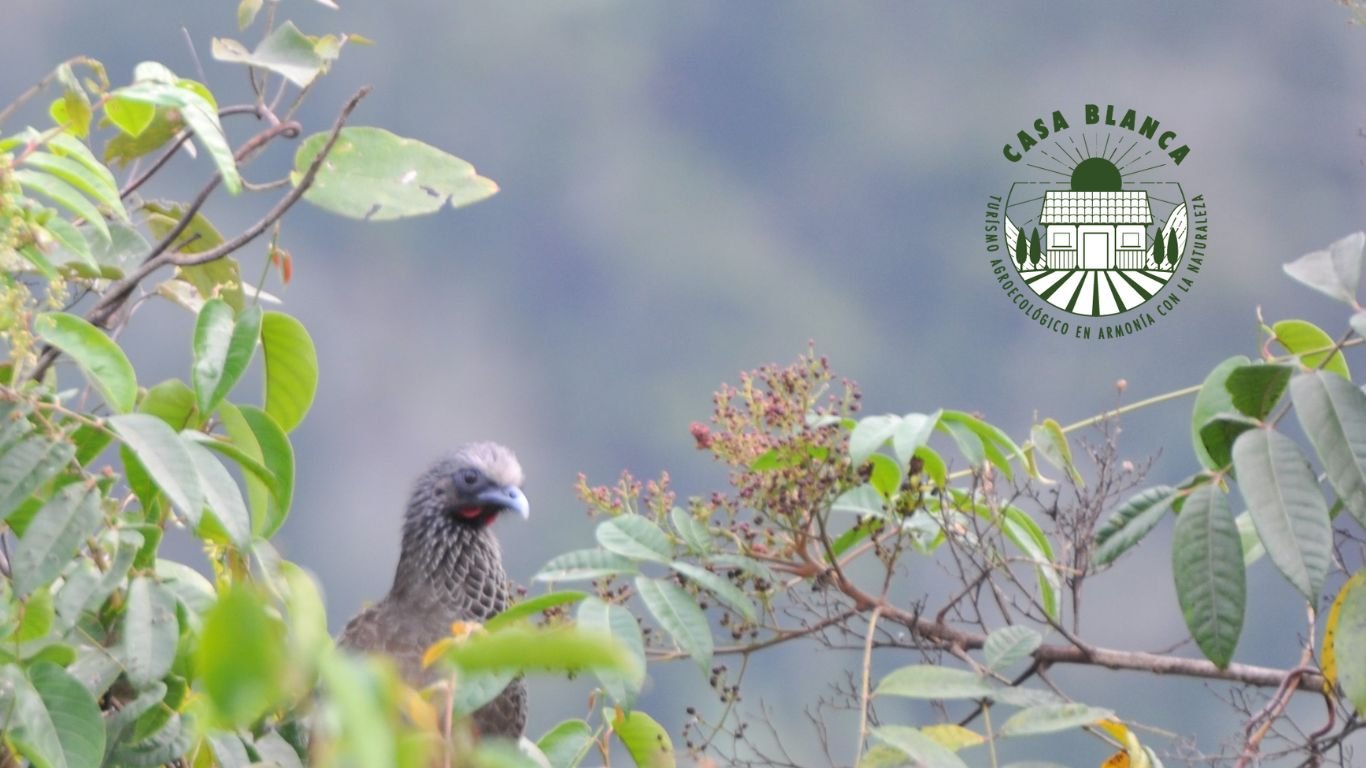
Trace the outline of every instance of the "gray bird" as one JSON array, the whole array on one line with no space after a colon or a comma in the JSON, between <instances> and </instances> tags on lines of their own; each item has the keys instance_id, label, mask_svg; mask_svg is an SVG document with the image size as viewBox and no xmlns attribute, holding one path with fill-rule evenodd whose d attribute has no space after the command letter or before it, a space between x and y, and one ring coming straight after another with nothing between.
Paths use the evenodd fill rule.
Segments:
<instances>
[{"instance_id":1,"label":"gray bird","mask_svg":"<svg viewBox=\"0 0 1366 768\"><path fill-rule=\"evenodd\" d=\"M437 462L419 478L409 500L404 521L401 552L392 588L384 599L364 610L347 624L338 642L346 650L385 653L396 660L405 679L417 688L435 682L435 669L422 669L422 654L431 644L448 635L453 621L483 622L508 607L510 590L499 547L489 525L504 511L515 511L525 520L530 510L522 490L523 472L513 452L500 445L486 442L466 445L450 458ZM527 715L525 683L518 677L494 699L473 714L473 721L480 737L521 738Z\"/></svg>"}]
</instances>

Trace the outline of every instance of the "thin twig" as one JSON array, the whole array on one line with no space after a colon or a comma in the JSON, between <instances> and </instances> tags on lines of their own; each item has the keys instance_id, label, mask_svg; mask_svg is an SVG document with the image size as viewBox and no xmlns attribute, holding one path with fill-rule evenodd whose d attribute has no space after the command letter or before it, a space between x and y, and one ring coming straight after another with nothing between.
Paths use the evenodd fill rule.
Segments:
<instances>
[{"instance_id":1,"label":"thin twig","mask_svg":"<svg viewBox=\"0 0 1366 768\"><path fill-rule=\"evenodd\" d=\"M862 757L865 743L868 737L868 719L870 690L870 673L873 642L876 632L876 626L882 612L882 605L874 608L869 618L861 671L860 712L859 729L853 765L858 765Z\"/></svg>"},{"instance_id":2,"label":"thin twig","mask_svg":"<svg viewBox=\"0 0 1366 768\"><path fill-rule=\"evenodd\" d=\"M166 152L161 155L147 170L128 182L126 186L120 191L120 198L124 200L140 187L160 170L180 149L183 145L191 139L193 132L187 129L181 133L179 137Z\"/></svg>"},{"instance_id":3,"label":"thin twig","mask_svg":"<svg viewBox=\"0 0 1366 768\"><path fill-rule=\"evenodd\" d=\"M188 266L206 263L222 257L242 247L266 230L306 193L336 142L350 114L370 89L366 87L357 92L339 114L327 139L294 189L280 199L268 213L241 234L211 250L201 253L172 256L171 262L179 266ZM294 124L283 122L282 127Z\"/></svg>"},{"instance_id":4,"label":"thin twig","mask_svg":"<svg viewBox=\"0 0 1366 768\"><path fill-rule=\"evenodd\" d=\"M222 173L216 173L184 211L174 227L148 253L139 267L122 279L113 283L85 317L93 324L102 325L120 309L140 283L160 267L173 263L171 248L222 180ZM247 243L280 217L309 187L351 113L371 89L367 86L360 89L346 103L334 124L328 139L296 188L278 203L263 220L246 232L212 251L214 258L220 258ZM281 135L297 136L301 129L296 122L285 122L272 125L246 142L234 155L238 161L251 155L271 140ZM43 351L33 372L28 375L33 380L39 380L59 357L61 351L50 346ZM192 263L205 263L213 259L201 258Z\"/></svg>"}]
</instances>

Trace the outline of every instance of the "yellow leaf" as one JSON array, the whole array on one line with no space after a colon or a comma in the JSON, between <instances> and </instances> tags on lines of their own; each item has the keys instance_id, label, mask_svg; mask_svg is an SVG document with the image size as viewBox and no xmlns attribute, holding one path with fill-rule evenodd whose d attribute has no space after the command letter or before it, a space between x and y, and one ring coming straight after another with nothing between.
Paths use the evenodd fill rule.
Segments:
<instances>
[{"instance_id":1,"label":"yellow leaf","mask_svg":"<svg viewBox=\"0 0 1366 768\"><path fill-rule=\"evenodd\" d=\"M1114 738L1117 744L1124 745L1126 738L1130 733L1129 729L1120 721L1113 719L1106 719L1097 724L1107 733Z\"/></svg>"},{"instance_id":2,"label":"yellow leaf","mask_svg":"<svg viewBox=\"0 0 1366 768\"><path fill-rule=\"evenodd\" d=\"M483 625L477 622L456 621L451 624L451 636L457 640L462 641L466 639L477 632L483 631Z\"/></svg>"},{"instance_id":3,"label":"yellow leaf","mask_svg":"<svg viewBox=\"0 0 1366 768\"><path fill-rule=\"evenodd\" d=\"M437 661L445 656L448 651L457 643L454 637L447 637L439 640L427 648L422 657L422 664L423 668L429 667Z\"/></svg>"},{"instance_id":4,"label":"yellow leaf","mask_svg":"<svg viewBox=\"0 0 1366 768\"><path fill-rule=\"evenodd\" d=\"M1100 768L1131 768L1130 760L1127 751L1121 750L1112 755L1101 764Z\"/></svg>"},{"instance_id":5,"label":"yellow leaf","mask_svg":"<svg viewBox=\"0 0 1366 768\"><path fill-rule=\"evenodd\" d=\"M956 724L939 724L923 727L921 731L943 747L955 752L963 748L982 744L985 740L983 736L971 730Z\"/></svg>"},{"instance_id":6,"label":"yellow leaf","mask_svg":"<svg viewBox=\"0 0 1366 768\"><path fill-rule=\"evenodd\" d=\"M402 690L403 702L403 707L409 719L421 730L437 732L439 728L439 722L436 710L423 696L416 691L405 686Z\"/></svg>"},{"instance_id":7,"label":"yellow leaf","mask_svg":"<svg viewBox=\"0 0 1366 768\"><path fill-rule=\"evenodd\" d=\"M1325 693L1334 697L1337 683L1337 666L1334 648L1334 644L1340 611L1345 597L1353 587L1366 583L1366 570L1359 570L1341 588L1331 607L1327 618L1321 656L1321 667L1324 678Z\"/></svg>"},{"instance_id":8,"label":"yellow leaf","mask_svg":"<svg viewBox=\"0 0 1366 768\"><path fill-rule=\"evenodd\" d=\"M1137 737L1128 727L1119 720L1107 719L1097 724L1122 747L1121 751L1113 755L1102 764L1101 768L1152 768L1152 763Z\"/></svg>"}]
</instances>

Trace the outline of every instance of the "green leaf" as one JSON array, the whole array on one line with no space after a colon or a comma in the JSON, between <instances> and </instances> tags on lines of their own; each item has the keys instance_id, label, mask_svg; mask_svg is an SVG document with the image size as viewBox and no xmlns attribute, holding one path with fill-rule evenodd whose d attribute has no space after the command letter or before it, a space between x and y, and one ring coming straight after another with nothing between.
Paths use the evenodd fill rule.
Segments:
<instances>
[{"instance_id":1,"label":"green leaf","mask_svg":"<svg viewBox=\"0 0 1366 768\"><path fill-rule=\"evenodd\" d=\"M252 761L241 738L234 733L218 733L205 736L218 768L250 768Z\"/></svg>"},{"instance_id":2,"label":"green leaf","mask_svg":"<svg viewBox=\"0 0 1366 768\"><path fill-rule=\"evenodd\" d=\"M758 616L752 601L738 588L725 578L707 570L687 562L674 561L669 563L669 567L708 591L749 622L757 622Z\"/></svg>"},{"instance_id":3,"label":"green leaf","mask_svg":"<svg viewBox=\"0 0 1366 768\"><path fill-rule=\"evenodd\" d=\"M1226 359L1216 366L1205 379L1196 397L1191 418L1191 440L1197 457L1205 468L1218 470L1227 464L1218 464L1210 455L1201 436L1201 430L1206 424L1217 416L1235 410L1231 395L1226 386L1227 378L1234 369L1252 364L1248 357L1240 355Z\"/></svg>"},{"instance_id":4,"label":"green leaf","mask_svg":"<svg viewBox=\"0 0 1366 768\"><path fill-rule=\"evenodd\" d=\"M999 732L1003 736L1019 736L1052 733L1091 724L1114 717L1113 711L1078 703L1063 703L1029 707L1016 713L1006 720Z\"/></svg>"},{"instance_id":5,"label":"green leaf","mask_svg":"<svg viewBox=\"0 0 1366 768\"><path fill-rule=\"evenodd\" d=\"M923 466L922 471L923 476L928 477L939 488L947 487L947 468L944 461L937 452L927 446L923 446L915 452L915 457L921 460Z\"/></svg>"},{"instance_id":6,"label":"green leaf","mask_svg":"<svg viewBox=\"0 0 1366 768\"><path fill-rule=\"evenodd\" d=\"M467 672L574 672L584 670L604 670L629 675L638 674L634 656L623 644L610 634L584 630L571 626L540 628L523 625L511 625L493 633L476 633L462 643L455 644L447 651L445 658Z\"/></svg>"},{"instance_id":7,"label":"green leaf","mask_svg":"<svg viewBox=\"0 0 1366 768\"><path fill-rule=\"evenodd\" d=\"M1246 596L1244 565L1240 537L1223 491L1213 484L1206 484L1194 490L1184 501L1176 524L1172 546L1172 564L1178 599L1192 637L1208 659L1221 669L1226 668L1231 660L1243 625Z\"/></svg>"},{"instance_id":8,"label":"green leaf","mask_svg":"<svg viewBox=\"0 0 1366 768\"><path fill-rule=\"evenodd\" d=\"M517 676L515 668L491 671L462 670L452 700L451 707L456 714L464 716L474 712L497 697Z\"/></svg>"},{"instance_id":9,"label":"green leaf","mask_svg":"<svg viewBox=\"0 0 1366 768\"><path fill-rule=\"evenodd\" d=\"M637 768L675 768L676 759L671 740L666 730L657 722L645 713L638 710L627 712L617 708L612 723L613 732L626 748Z\"/></svg>"},{"instance_id":10,"label":"green leaf","mask_svg":"<svg viewBox=\"0 0 1366 768\"><path fill-rule=\"evenodd\" d=\"M331 650L333 642L328 630L326 612L322 593L316 578L303 568L289 561L282 561L279 566L287 588L285 597L287 626L289 639L290 657L296 665L302 664L310 675L321 655Z\"/></svg>"},{"instance_id":11,"label":"green leaf","mask_svg":"<svg viewBox=\"0 0 1366 768\"><path fill-rule=\"evenodd\" d=\"M238 585L222 596L205 620L196 655L196 669L208 701L221 725L232 727L249 724L262 714L279 698L286 670L282 626L268 614L263 600L245 586Z\"/></svg>"},{"instance_id":12,"label":"green leaf","mask_svg":"<svg viewBox=\"0 0 1366 768\"><path fill-rule=\"evenodd\" d=\"M1240 435L1249 430L1260 427L1260 422L1234 413L1226 413L1218 415L1207 421L1200 430L1199 436L1212 462L1220 469L1228 467L1232 462L1232 454L1233 446Z\"/></svg>"},{"instance_id":13,"label":"green leaf","mask_svg":"<svg viewBox=\"0 0 1366 768\"><path fill-rule=\"evenodd\" d=\"M62 312L50 312L39 315L34 321L34 331L42 339L70 356L77 364L111 409L119 413L127 413L133 410L137 393L136 377L131 363L117 344L101 331L82 318Z\"/></svg>"},{"instance_id":14,"label":"green leaf","mask_svg":"<svg viewBox=\"0 0 1366 768\"><path fill-rule=\"evenodd\" d=\"M38 273L49 280L54 280L59 276L56 269L35 244L30 243L18 248L18 252L27 262L33 266ZM17 267L16 271L23 272L22 267Z\"/></svg>"},{"instance_id":15,"label":"green leaf","mask_svg":"<svg viewBox=\"0 0 1366 768\"><path fill-rule=\"evenodd\" d=\"M870 745L863 752L855 768L916 768L916 765L904 751L888 745L879 743Z\"/></svg>"},{"instance_id":16,"label":"green leaf","mask_svg":"<svg viewBox=\"0 0 1366 768\"><path fill-rule=\"evenodd\" d=\"M234 460L245 472L245 483L255 532L267 524L278 508L287 508L292 492L292 460L286 468L291 474L283 478L266 465L262 447L255 433L239 407L223 401L219 407L219 417L230 439L226 441L188 431L184 435Z\"/></svg>"},{"instance_id":17,"label":"green leaf","mask_svg":"<svg viewBox=\"0 0 1366 768\"><path fill-rule=\"evenodd\" d=\"M1366 581L1360 572L1345 584L1337 602L1337 619L1332 638L1333 654L1336 661L1337 680L1347 698L1351 701L1358 714L1366 713Z\"/></svg>"},{"instance_id":18,"label":"green leaf","mask_svg":"<svg viewBox=\"0 0 1366 768\"><path fill-rule=\"evenodd\" d=\"M711 534L705 522L696 518L689 512L680 507L674 507L670 512L670 519L675 530L686 544L690 550L699 555L705 555L711 551Z\"/></svg>"},{"instance_id":19,"label":"green leaf","mask_svg":"<svg viewBox=\"0 0 1366 768\"><path fill-rule=\"evenodd\" d=\"M161 148L178 135L186 127L179 110L161 107L155 107L153 120L143 132L135 136L122 132L110 138L106 144L103 154L104 159L120 169L125 168L133 161ZM117 100L112 98L106 104L106 115L108 115L107 105Z\"/></svg>"},{"instance_id":20,"label":"green leaf","mask_svg":"<svg viewBox=\"0 0 1366 768\"><path fill-rule=\"evenodd\" d=\"M591 580L621 574L635 573L637 569L636 562L628 558L598 549L572 551L552 558L533 578L538 581L564 581Z\"/></svg>"},{"instance_id":21,"label":"green leaf","mask_svg":"<svg viewBox=\"0 0 1366 768\"><path fill-rule=\"evenodd\" d=\"M1285 320L1273 324L1272 329L1276 341L1292 354L1298 357L1300 363L1308 369L1322 369L1339 375L1350 380L1351 376L1345 359L1340 350L1334 351L1335 341L1324 331L1311 323L1301 320Z\"/></svg>"},{"instance_id":22,"label":"green leaf","mask_svg":"<svg viewBox=\"0 0 1366 768\"><path fill-rule=\"evenodd\" d=\"M127 136L135 138L143 134L152 123L156 115L156 106L145 102L123 98L117 95L112 95L104 104L105 116Z\"/></svg>"},{"instance_id":23,"label":"green leaf","mask_svg":"<svg viewBox=\"0 0 1366 768\"><path fill-rule=\"evenodd\" d=\"M893 437L903 418L892 414L885 414L862 417L852 431L849 440L849 451L852 464L856 467L861 465Z\"/></svg>"},{"instance_id":24,"label":"green leaf","mask_svg":"<svg viewBox=\"0 0 1366 768\"><path fill-rule=\"evenodd\" d=\"M140 413L116 416L108 419L108 424L134 454L160 489L184 515L193 520L197 519L203 504L203 494L198 478L198 473L185 441L163 421L155 416Z\"/></svg>"},{"instance_id":25,"label":"green leaf","mask_svg":"<svg viewBox=\"0 0 1366 768\"><path fill-rule=\"evenodd\" d=\"M1074 465L1071 450L1065 434L1056 420L1047 417L1041 424L1034 425L1031 429L1031 441L1039 453L1054 466L1068 473L1075 484L1082 485L1081 475Z\"/></svg>"},{"instance_id":26,"label":"green leaf","mask_svg":"<svg viewBox=\"0 0 1366 768\"><path fill-rule=\"evenodd\" d=\"M903 467L907 466L915 454L926 445L941 416L941 410L928 415L915 413L905 414L895 426L891 436L893 451L898 463Z\"/></svg>"},{"instance_id":27,"label":"green leaf","mask_svg":"<svg viewBox=\"0 0 1366 768\"><path fill-rule=\"evenodd\" d=\"M123 653L127 677L138 688L144 687L163 678L170 670L174 659L179 633L175 600L171 593L152 577L138 576L133 578L128 590L127 604L123 621Z\"/></svg>"},{"instance_id":28,"label":"green leaf","mask_svg":"<svg viewBox=\"0 0 1366 768\"><path fill-rule=\"evenodd\" d=\"M291 316L276 312L265 312L260 331L265 365L265 409L280 425L285 432L292 432L302 421L312 405L318 382L318 367L316 353L310 336L302 324Z\"/></svg>"},{"instance_id":29,"label":"green leaf","mask_svg":"<svg viewBox=\"0 0 1366 768\"><path fill-rule=\"evenodd\" d=\"M200 413L210 414L235 385L250 364L262 327L262 314L258 306L248 307L235 319L233 310L224 300L215 298L207 301L198 314L193 343L194 359L192 379Z\"/></svg>"},{"instance_id":30,"label":"green leaf","mask_svg":"<svg viewBox=\"0 0 1366 768\"><path fill-rule=\"evenodd\" d=\"M252 51L248 52L242 44L228 39L214 38L212 42L212 55L216 60L265 69L281 75L301 88L308 86L323 69L325 62L315 51L311 40L300 32L290 20L279 25Z\"/></svg>"},{"instance_id":31,"label":"green leaf","mask_svg":"<svg viewBox=\"0 0 1366 768\"><path fill-rule=\"evenodd\" d=\"M864 484L844 492L832 502L831 511L834 512L885 518L884 499L880 492L870 484Z\"/></svg>"},{"instance_id":32,"label":"green leaf","mask_svg":"<svg viewBox=\"0 0 1366 768\"><path fill-rule=\"evenodd\" d=\"M45 225L46 232L68 253L76 258L79 264L88 268L91 274L98 275L99 267L92 254L89 243L79 229L64 219L54 216ZM71 263L68 259L65 263L59 258L54 258L57 264Z\"/></svg>"},{"instance_id":33,"label":"green leaf","mask_svg":"<svg viewBox=\"0 0 1366 768\"><path fill-rule=\"evenodd\" d=\"M237 19L239 31L247 29L253 22L261 9L263 5L263 0L241 0L238 6L237 15Z\"/></svg>"},{"instance_id":34,"label":"green leaf","mask_svg":"<svg viewBox=\"0 0 1366 768\"><path fill-rule=\"evenodd\" d=\"M350 756L355 766L385 766L398 765L395 756L397 746L394 729L390 724L396 707L387 695L374 659L360 659L339 653L324 655L320 668L328 714L337 719L338 749Z\"/></svg>"},{"instance_id":35,"label":"green leaf","mask_svg":"<svg viewBox=\"0 0 1366 768\"><path fill-rule=\"evenodd\" d=\"M713 640L707 619L695 601L687 592L670 581L639 576L635 580L636 590L650 612L664 629L673 637L683 651L693 658L704 672L710 667L713 650Z\"/></svg>"},{"instance_id":36,"label":"green leaf","mask_svg":"<svg viewBox=\"0 0 1366 768\"><path fill-rule=\"evenodd\" d=\"M263 511L253 507L253 533L263 539L269 539L277 532L287 517L291 507L295 473L295 464L293 450L286 434L270 415L254 406L242 405L237 408L261 452L262 463L271 469L276 477L276 485Z\"/></svg>"},{"instance_id":37,"label":"green leaf","mask_svg":"<svg viewBox=\"0 0 1366 768\"><path fill-rule=\"evenodd\" d=\"M58 474L69 464L75 449L67 442L52 442L40 436L34 435L20 441L6 449L0 459L0 518L9 520L11 527L16 527L15 512L31 494ZM28 422L21 420L24 429L28 429Z\"/></svg>"},{"instance_id":38,"label":"green leaf","mask_svg":"<svg viewBox=\"0 0 1366 768\"><path fill-rule=\"evenodd\" d=\"M1358 232L1332 243L1327 249L1308 253L1282 267L1285 273L1302 284L1352 306L1356 306L1356 294L1359 285L1363 255L1363 246L1366 242L1366 234Z\"/></svg>"},{"instance_id":39,"label":"green leaf","mask_svg":"<svg viewBox=\"0 0 1366 768\"><path fill-rule=\"evenodd\" d=\"M619 605L608 603L596 597L590 596L580 604L576 617L577 624L585 630L612 635L634 656L635 664L629 674L616 673L606 670L595 670L595 674L609 696L621 706L631 708L645 681L646 660L643 637L639 623L629 610Z\"/></svg>"},{"instance_id":40,"label":"green leaf","mask_svg":"<svg viewBox=\"0 0 1366 768\"><path fill-rule=\"evenodd\" d=\"M277 768L304 768L303 763L295 747L277 731L271 731L256 738L253 745L260 757L260 761L268 765L272 764Z\"/></svg>"},{"instance_id":41,"label":"green leaf","mask_svg":"<svg viewBox=\"0 0 1366 768\"><path fill-rule=\"evenodd\" d=\"M1162 485L1142 491L1129 499L1115 511L1096 534L1095 563L1102 566L1109 564L1141 541L1161 520L1177 497L1177 490L1170 486Z\"/></svg>"},{"instance_id":42,"label":"green leaf","mask_svg":"<svg viewBox=\"0 0 1366 768\"><path fill-rule=\"evenodd\" d=\"M1329 482L1347 509L1361 525L1366 526L1366 395L1352 383L1340 377L1317 371L1295 377L1290 386L1295 413L1304 432L1320 458Z\"/></svg>"},{"instance_id":43,"label":"green leaf","mask_svg":"<svg viewBox=\"0 0 1366 768\"><path fill-rule=\"evenodd\" d=\"M1243 558L1244 568L1248 568L1265 554L1265 549L1258 535L1254 524L1249 513L1245 511L1235 517L1235 524L1238 528Z\"/></svg>"},{"instance_id":44,"label":"green leaf","mask_svg":"<svg viewBox=\"0 0 1366 768\"><path fill-rule=\"evenodd\" d=\"M213 524L208 526L208 519L200 520L196 515L193 519L200 537L228 541L240 549L250 546L252 536L250 515L235 481L215 456L199 444L186 442L185 446L193 463L208 509L212 515Z\"/></svg>"},{"instance_id":45,"label":"green leaf","mask_svg":"<svg viewBox=\"0 0 1366 768\"><path fill-rule=\"evenodd\" d=\"M100 173L78 159L37 151L28 154L23 161L24 166L33 168L63 181L101 205L105 206L121 220L126 222L130 219L120 197L118 189L112 177L107 171Z\"/></svg>"},{"instance_id":46,"label":"green leaf","mask_svg":"<svg viewBox=\"0 0 1366 768\"><path fill-rule=\"evenodd\" d=\"M22 598L53 581L84 545L87 539L94 537L101 527L103 521L99 490L79 482L65 486L46 503L18 541L11 563L16 596Z\"/></svg>"},{"instance_id":47,"label":"green leaf","mask_svg":"<svg viewBox=\"0 0 1366 768\"><path fill-rule=\"evenodd\" d=\"M46 638L53 626L54 606L51 592L45 587L31 594L23 605L21 617L13 639L19 645Z\"/></svg>"},{"instance_id":48,"label":"green leaf","mask_svg":"<svg viewBox=\"0 0 1366 768\"><path fill-rule=\"evenodd\" d=\"M79 191L61 178L41 172L20 168L12 172L12 178L20 184L27 192L40 194L87 222L107 240L110 235L106 222L95 206Z\"/></svg>"},{"instance_id":49,"label":"green leaf","mask_svg":"<svg viewBox=\"0 0 1366 768\"><path fill-rule=\"evenodd\" d=\"M515 604L484 622L484 628L492 633L501 627L511 625L523 619L540 616L546 609L580 602L588 596L586 592L568 590L548 593L524 600Z\"/></svg>"},{"instance_id":50,"label":"green leaf","mask_svg":"<svg viewBox=\"0 0 1366 768\"><path fill-rule=\"evenodd\" d=\"M873 454L869 459L871 470L869 484L873 486L883 498L890 498L900 490L903 477L902 470L894 460L882 454Z\"/></svg>"},{"instance_id":51,"label":"green leaf","mask_svg":"<svg viewBox=\"0 0 1366 768\"><path fill-rule=\"evenodd\" d=\"M599 523L595 531L595 536L599 543L608 551L634 560L642 560L667 563L670 557L672 548L666 534L650 520L635 514L624 514Z\"/></svg>"},{"instance_id":52,"label":"green leaf","mask_svg":"<svg viewBox=\"0 0 1366 768\"><path fill-rule=\"evenodd\" d=\"M1283 394L1295 369L1291 366L1274 364L1257 364L1233 368L1226 380L1226 386L1230 393L1233 406L1243 414L1257 420L1264 419L1272 410Z\"/></svg>"},{"instance_id":53,"label":"green leaf","mask_svg":"<svg viewBox=\"0 0 1366 768\"><path fill-rule=\"evenodd\" d=\"M1273 562L1292 584L1311 602L1316 602L1331 562L1332 531L1327 507L1314 476L1296 444L1289 438L1269 429L1256 429L1243 433L1234 445L1233 457L1239 486L1259 535Z\"/></svg>"},{"instance_id":54,"label":"green leaf","mask_svg":"<svg viewBox=\"0 0 1366 768\"><path fill-rule=\"evenodd\" d=\"M52 715L40 694L18 666L11 664L0 665L0 712L6 713L5 740L14 746L18 753L29 760L35 768L67 768L66 754Z\"/></svg>"},{"instance_id":55,"label":"green leaf","mask_svg":"<svg viewBox=\"0 0 1366 768\"><path fill-rule=\"evenodd\" d=\"M85 687L60 666L45 661L33 664L29 670L29 679L49 714L64 761L67 766L99 766L104 756L106 733L99 706Z\"/></svg>"},{"instance_id":56,"label":"green leaf","mask_svg":"<svg viewBox=\"0 0 1366 768\"><path fill-rule=\"evenodd\" d=\"M1061 608L1061 582L1053 563L1053 550L1050 542L1042 529L1028 514L1015 507L1005 507L1002 519L1002 529L1008 539L1036 564L1036 574L1040 592L1039 601L1046 613L1055 620L1058 616Z\"/></svg>"},{"instance_id":57,"label":"green leaf","mask_svg":"<svg viewBox=\"0 0 1366 768\"><path fill-rule=\"evenodd\" d=\"M993 698L994 690L981 676L969 671L955 668L924 664L903 666L882 678L873 694L879 696L894 696L918 699L944 700L963 699L979 700Z\"/></svg>"},{"instance_id":58,"label":"green leaf","mask_svg":"<svg viewBox=\"0 0 1366 768\"><path fill-rule=\"evenodd\" d=\"M965 441L954 427L964 427L980 440L982 453L987 461L994 465L1008 479L1013 478L1012 461L1019 461L1022 466L1026 463L1025 458L1017 445L1000 429L965 412L946 410L941 413L939 420L941 426L954 425L948 430L961 447ZM965 450L965 456L969 450L976 456L975 447L970 444ZM980 464L981 460L973 461L974 465Z\"/></svg>"},{"instance_id":59,"label":"green leaf","mask_svg":"<svg viewBox=\"0 0 1366 768\"><path fill-rule=\"evenodd\" d=\"M138 411L159 418L174 430L182 430L194 423L197 415L194 394L184 382L178 379L168 379L149 388L139 404Z\"/></svg>"},{"instance_id":60,"label":"green leaf","mask_svg":"<svg viewBox=\"0 0 1366 768\"><path fill-rule=\"evenodd\" d=\"M1030 656L1042 643L1042 636L1036 631L1024 625L1011 625L1001 627L988 634L983 649L987 666L993 670L1000 671L1020 660Z\"/></svg>"},{"instance_id":61,"label":"green leaf","mask_svg":"<svg viewBox=\"0 0 1366 768\"><path fill-rule=\"evenodd\" d=\"M966 768L966 764L951 751L918 729L907 726L891 725L883 725L872 729L871 736L903 753L912 760L915 765L925 768Z\"/></svg>"},{"instance_id":62,"label":"green leaf","mask_svg":"<svg viewBox=\"0 0 1366 768\"><path fill-rule=\"evenodd\" d=\"M216 106L204 97L203 87L191 81L179 80L172 82L159 79L140 81L115 91L111 95L124 101L138 102L159 107L170 107L178 109L184 122L194 131L195 139L212 158L222 177L223 185L231 195L241 191L241 181L233 154L219 121Z\"/></svg>"},{"instance_id":63,"label":"green leaf","mask_svg":"<svg viewBox=\"0 0 1366 768\"><path fill-rule=\"evenodd\" d=\"M353 218L380 221L435 212L447 204L459 207L486 199L498 190L496 183L477 174L469 163L416 140L403 138L382 129L370 127L344 128L304 198L310 202L334 213ZM321 133L308 137L297 150L292 180L297 185L326 141L328 135Z\"/></svg>"},{"instance_id":64,"label":"green leaf","mask_svg":"<svg viewBox=\"0 0 1366 768\"><path fill-rule=\"evenodd\" d=\"M537 742L537 746L548 760L551 768L576 768L588 753L594 743L594 735L590 726L584 720L567 720L558 724L545 733Z\"/></svg>"}]
</instances>

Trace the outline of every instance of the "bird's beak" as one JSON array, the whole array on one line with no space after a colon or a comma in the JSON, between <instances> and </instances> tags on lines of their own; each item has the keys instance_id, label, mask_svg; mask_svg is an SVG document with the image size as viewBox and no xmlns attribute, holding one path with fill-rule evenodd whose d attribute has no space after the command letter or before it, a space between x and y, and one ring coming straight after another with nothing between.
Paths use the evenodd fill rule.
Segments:
<instances>
[{"instance_id":1,"label":"bird's beak","mask_svg":"<svg viewBox=\"0 0 1366 768\"><path fill-rule=\"evenodd\" d=\"M527 499L520 489L514 486L486 489L476 497L481 502L517 512L521 518L525 520L529 518L529 504Z\"/></svg>"}]
</instances>

